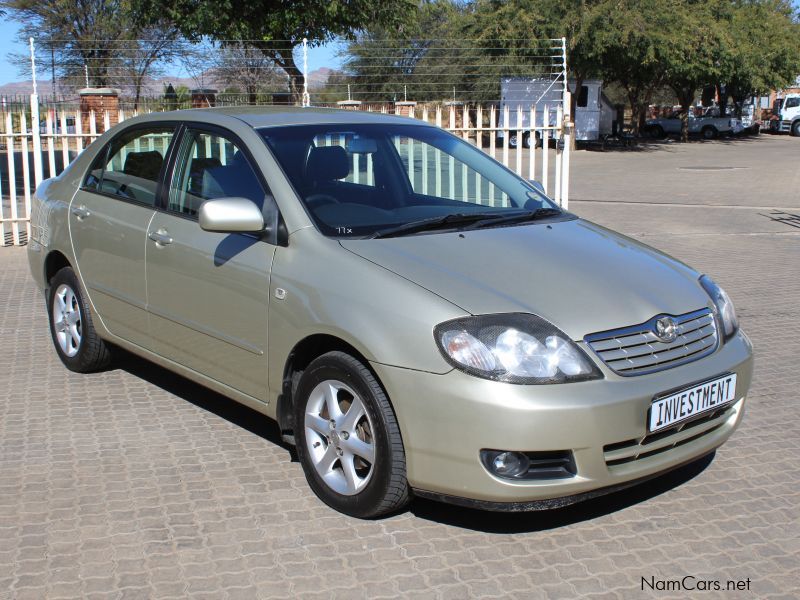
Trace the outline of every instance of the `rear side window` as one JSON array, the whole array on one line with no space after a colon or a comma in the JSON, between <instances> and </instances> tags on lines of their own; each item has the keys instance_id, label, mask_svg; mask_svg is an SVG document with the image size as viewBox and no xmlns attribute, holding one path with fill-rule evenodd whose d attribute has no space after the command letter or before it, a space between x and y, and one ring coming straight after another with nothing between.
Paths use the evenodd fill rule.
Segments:
<instances>
[{"instance_id":1,"label":"rear side window","mask_svg":"<svg viewBox=\"0 0 800 600\"><path fill-rule=\"evenodd\" d=\"M588 107L588 86L582 85L580 89L576 103L577 107Z\"/></svg>"},{"instance_id":2,"label":"rear side window","mask_svg":"<svg viewBox=\"0 0 800 600\"><path fill-rule=\"evenodd\" d=\"M84 188L100 192L149 206L156 206L156 194L159 176L175 131L175 127L154 127L126 132L113 140L98 156L85 179Z\"/></svg>"}]
</instances>

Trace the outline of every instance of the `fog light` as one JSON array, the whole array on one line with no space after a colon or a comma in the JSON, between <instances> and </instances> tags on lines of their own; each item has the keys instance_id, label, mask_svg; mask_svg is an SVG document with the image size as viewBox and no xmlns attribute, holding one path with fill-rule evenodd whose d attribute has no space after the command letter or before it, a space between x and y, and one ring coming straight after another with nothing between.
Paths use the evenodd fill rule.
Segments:
<instances>
[{"instance_id":1,"label":"fog light","mask_svg":"<svg viewBox=\"0 0 800 600\"><path fill-rule=\"evenodd\" d=\"M494 474L501 477L510 478L515 478L524 475L528 470L530 465L530 461L523 453L511 451L492 451L483 450L482 457L485 466Z\"/></svg>"}]
</instances>

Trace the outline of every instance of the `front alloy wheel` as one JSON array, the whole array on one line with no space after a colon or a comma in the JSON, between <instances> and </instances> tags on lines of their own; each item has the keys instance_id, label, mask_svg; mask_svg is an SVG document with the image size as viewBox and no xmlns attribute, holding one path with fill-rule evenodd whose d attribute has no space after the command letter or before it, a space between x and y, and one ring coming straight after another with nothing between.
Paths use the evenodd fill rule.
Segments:
<instances>
[{"instance_id":1,"label":"front alloy wheel","mask_svg":"<svg viewBox=\"0 0 800 600\"><path fill-rule=\"evenodd\" d=\"M366 365L356 358L343 352L333 351L320 356L305 368L293 393L294 427L297 453L310 487L322 501L342 513L361 518L370 518L398 510L408 502L410 493L406 477L405 453L396 416L383 388Z\"/></svg>"},{"instance_id":2,"label":"front alloy wheel","mask_svg":"<svg viewBox=\"0 0 800 600\"><path fill-rule=\"evenodd\" d=\"M331 489L340 494L350 496L355 495L367 485L373 473L375 460L375 448L373 437L373 425L358 394L343 382L336 380L325 380L317 385L311 393L307 402L305 417L305 438L308 455L318 474Z\"/></svg>"}]
</instances>

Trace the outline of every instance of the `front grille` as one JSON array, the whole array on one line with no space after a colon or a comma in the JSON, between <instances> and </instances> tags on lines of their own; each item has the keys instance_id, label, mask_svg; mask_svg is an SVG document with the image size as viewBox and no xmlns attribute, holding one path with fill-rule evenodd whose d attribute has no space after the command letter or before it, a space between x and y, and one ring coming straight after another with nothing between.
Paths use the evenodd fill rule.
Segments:
<instances>
[{"instance_id":1,"label":"front grille","mask_svg":"<svg viewBox=\"0 0 800 600\"><path fill-rule=\"evenodd\" d=\"M716 323L713 313L708 309L703 309L672 318L675 322L677 337L671 342L662 342L656 335L656 321L665 315L659 315L642 324L588 335L584 339L588 345L608 367L618 374L625 376L641 375L658 371L694 361L711 353L716 349L718 341Z\"/></svg>"},{"instance_id":2,"label":"front grille","mask_svg":"<svg viewBox=\"0 0 800 600\"><path fill-rule=\"evenodd\" d=\"M670 428L647 435L641 438L624 441L604 446L604 456L606 464L610 467L623 464L665 452L673 448L693 441L716 430L724 424L736 410L736 404L729 404L695 419L678 424Z\"/></svg>"}]
</instances>

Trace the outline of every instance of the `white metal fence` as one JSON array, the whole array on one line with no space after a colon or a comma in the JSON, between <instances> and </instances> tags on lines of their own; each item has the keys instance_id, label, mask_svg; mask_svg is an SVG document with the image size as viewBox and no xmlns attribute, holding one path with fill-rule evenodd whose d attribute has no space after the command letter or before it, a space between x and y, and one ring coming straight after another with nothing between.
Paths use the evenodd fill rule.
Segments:
<instances>
[{"instance_id":1,"label":"white metal fence","mask_svg":"<svg viewBox=\"0 0 800 600\"><path fill-rule=\"evenodd\" d=\"M0 224L3 246L26 244L30 230L31 197L35 189L44 179L56 176L87 146L116 121L120 122L136 114L120 110L115 116L106 112L97 120L94 112L82 115L80 109L41 108L37 97L32 94L29 105L4 106L0 139ZM567 94L556 108L558 116L554 123L543 123L542 114L531 108L527 119L522 119L522 109L511 115L507 106L502 113L495 106L447 105L442 104L415 106L410 103L399 103L395 106L363 105L365 110L401 114L437 125L467 140L524 178L538 181L552 198L565 208L568 204L569 182L570 129L565 112L569 106ZM510 140L516 134L516 140L523 140L526 135L532 140L540 140L539 144L531 143L531 148L511 147ZM475 182L463 182L462 190L472 185L475 190L484 189L476 178ZM508 128L510 123L527 123L518 130ZM487 188L486 195L494 191ZM486 196L491 204L493 197Z\"/></svg>"}]
</instances>

